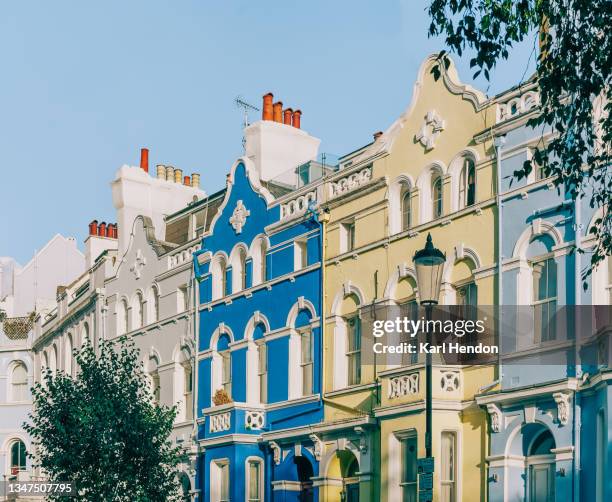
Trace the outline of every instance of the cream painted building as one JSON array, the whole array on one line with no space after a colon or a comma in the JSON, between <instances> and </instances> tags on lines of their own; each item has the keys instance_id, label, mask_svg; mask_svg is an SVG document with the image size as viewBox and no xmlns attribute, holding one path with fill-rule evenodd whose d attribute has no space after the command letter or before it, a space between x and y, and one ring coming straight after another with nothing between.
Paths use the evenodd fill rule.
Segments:
<instances>
[{"instance_id":1,"label":"cream painted building","mask_svg":"<svg viewBox=\"0 0 612 502\"><path fill-rule=\"evenodd\" d=\"M415 304L418 300L412 256L424 246L427 233L431 233L435 245L446 254L440 305L493 305L495 301L495 203L494 148L492 142L475 143L473 137L488 127L494 118L485 106L486 98L481 92L460 83L453 64L436 81L430 71L436 59L432 56L425 60L419 72L410 106L384 133L376 135L373 143L340 159L340 170L327 180L325 260L325 370L324 381L325 423L322 437L327 452L335 452L321 468L319 484L326 501L358 500L418 500L415 459L425 457L424 357L406 357L389 365L367 358L361 332L363 319L376 308ZM491 366L446 366L433 361L433 412L434 500L445 502L482 499L486 487L487 415L476 404L473 395L496 378Z\"/></svg>"}]
</instances>

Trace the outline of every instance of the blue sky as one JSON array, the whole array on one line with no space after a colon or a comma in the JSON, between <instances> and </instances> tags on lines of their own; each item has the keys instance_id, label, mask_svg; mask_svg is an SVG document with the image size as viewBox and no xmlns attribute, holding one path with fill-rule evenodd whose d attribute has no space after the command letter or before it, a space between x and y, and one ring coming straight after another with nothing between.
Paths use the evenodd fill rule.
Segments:
<instances>
[{"instance_id":1,"label":"blue sky","mask_svg":"<svg viewBox=\"0 0 612 502\"><path fill-rule=\"evenodd\" d=\"M150 148L150 164L167 163L182 168L186 173L201 172L203 187L209 194L222 187L232 161L241 153L242 115L232 100L238 95L259 106L262 95L270 90L287 105L303 109L302 128L323 139L322 150L341 155L369 141L373 132L386 128L408 105L417 69L428 54L443 48L443 40L427 39L426 0L281 1L109 0L95 2L14 0L0 3L0 173L0 255L14 256L22 264L56 232L76 237L81 246L91 219L114 221L110 184L116 169L125 163L137 165L141 145ZM512 59L496 69L490 84L481 78L473 83L466 57L457 61L461 78L491 95L517 83L523 75L532 48L530 43L516 48Z\"/></svg>"}]
</instances>

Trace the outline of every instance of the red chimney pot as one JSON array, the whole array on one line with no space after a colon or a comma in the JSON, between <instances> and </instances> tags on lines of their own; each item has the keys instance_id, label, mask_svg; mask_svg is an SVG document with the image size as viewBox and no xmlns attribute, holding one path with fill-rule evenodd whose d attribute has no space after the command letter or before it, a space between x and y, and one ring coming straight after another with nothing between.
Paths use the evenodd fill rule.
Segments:
<instances>
[{"instance_id":1,"label":"red chimney pot","mask_svg":"<svg viewBox=\"0 0 612 502\"><path fill-rule=\"evenodd\" d=\"M269 121L273 120L273 93L268 93L263 96L262 119L263 121Z\"/></svg>"},{"instance_id":2,"label":"red chimney pot","mask_svg":"<svg viewBox=\"0 0 612 502\"><path fill-rule=\"evenodd\" d=\"M187 186L191 186L191 183L190 176L186 176L188 175L184 176L184 185Z\"/></svg>"},{"instance_id":3,"label":"red chimney pot","mask_svg":"<svg viewBox=\"0 0 612 502\"><path fill-rule=\"evenodd\" d=\"M300 129L301 125L301 116L302 112L298 109L299 110L294 111L292 117L292 124L294 128Z\"/></svg>"},{"instance_id":4,"label":"red chimney pot","mask_svg":"<svg viewBox=\"0 0 612 502\"><path fill-rule=\"evenodd\" d=\"M288 108L283 111L283 123L286 125L291 125L291 119L293 112L294 111L290 108Z\"/></svg>"},{"instance_id":5,"label":"red chimney pot","mask_svg":"<svg viewBox=\"0 0 612 502\"><path fill-rule=\"evenodd\" d=\"M89 225L89 235L97 235L97 229L98 221L96 220L92 220Z\"/></svg>"},{"instance_id":6,"label":"red chimney pot","mask_svg":"<svg viewBox=\"0 0 612 502\"><path fill-rule=\"evenodd\" d=\"M282 109L283 105L281 101L279 101L273 104L273 118L274 122L282 123Z\"/></svg>"},{"instance_id":7,"label":"red chimney pot","mask_svg":"<svg viewBox=\"0 0 612 502\"><path fill-rule=\"evenodd\" d=\"M106 224L105 222L101 222L98 227L98 236L105 237L106 235Z\"/></svg>"},{"instance_id":8,"label":"red chimney pot","mask_svg":"<svg viewBox=\"0 0 612 502\"><path fill-rule=\"evenodd\" d=\"M146 148L141 148L140 168L144 170L144 171L148 173L149 171L149 150Z\"/></svg>"}]
</instances>

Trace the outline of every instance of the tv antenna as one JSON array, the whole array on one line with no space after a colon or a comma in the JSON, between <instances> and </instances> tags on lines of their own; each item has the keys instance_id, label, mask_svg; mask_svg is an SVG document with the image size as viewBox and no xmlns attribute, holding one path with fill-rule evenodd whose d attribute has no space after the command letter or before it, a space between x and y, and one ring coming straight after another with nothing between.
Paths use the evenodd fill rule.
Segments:
<instances>
[{"instance_id":1,"label":"tv antenna","mask_svg":"<svg viewBox=\"0 0 612 502\"><path fill-rule=\"evenodd\" d=\"M237 96L234 101L237 107L244 109L244 116L243 127L246 128L249 124L249 112L260 111L260 109L253 105L245 101L241 96ZM244 150L246 142L246 139L243 135L242 144Z\"/></svg>"}]
</instances>

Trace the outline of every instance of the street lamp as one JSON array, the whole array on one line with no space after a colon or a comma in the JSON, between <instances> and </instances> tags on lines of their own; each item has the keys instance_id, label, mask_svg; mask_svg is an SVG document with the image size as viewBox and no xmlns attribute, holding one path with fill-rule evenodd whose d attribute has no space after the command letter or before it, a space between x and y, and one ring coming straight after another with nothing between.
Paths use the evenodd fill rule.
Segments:
<instances>
[{"instance_id":1,"label":"street lamp","mask_svg":"<svg viewBox=\"0 0 612 502\"><path fill-rule=\"evenodd\" d=\"M443 267L447 257L439 249L435 248L432 241L431 234L428 234L425 247L415 253L413 260L416 271L418 296L420 304L425 307L427 321L431 320L432 314L432 307L438 303L441 287ZM426 355L425 369L426 387L425 393L426 431L425 437L426 457L432 458L432 354L427 350ZM428 346L431 346L431 332L427 328L426 335Z\"/></svg>"}]
</instances>

